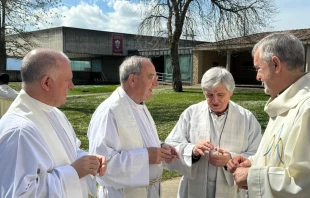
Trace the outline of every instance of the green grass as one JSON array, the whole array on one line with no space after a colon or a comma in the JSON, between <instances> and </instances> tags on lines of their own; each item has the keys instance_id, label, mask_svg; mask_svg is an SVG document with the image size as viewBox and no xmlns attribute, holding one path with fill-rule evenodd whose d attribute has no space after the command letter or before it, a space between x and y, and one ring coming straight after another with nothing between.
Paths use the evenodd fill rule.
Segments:
<instances>
[{"instance_id":1,"label":"green grass","mask_svg":"<svg viewBox=\"0 0 310 198\"><path fill-rule=\"evenodd\" d=\"M9 85L10 87L17 91L20 91L21 89L21 87L22 83L20 82L10 82Z\"/></svg>"},{"instance_id":2,"label":"green grass","mask_svg":"<svg viewBox=\"0 0 310 198\"><path fill-rule=\"evenodd\" d=\"M166 88L160 87L154 91L153 98L146 102L146 104L152 115L157 127L159 137L163 142L178 120L179 116L185 109L191 105L199 102L205 100L204 96L201 91L201 89L184 89L184 92L178 93L174 92L171 88ZM92 88L87 86L86 89L93 90L99 89L104 90L109 90L108 93L97 94L95 95L75 96L67 98L67 103L59 108L66 114L66 115L71 123L78 137L82 143L81 149L88 150L87 129L92 115L99 104L107 98L116 86L112 86L108 85L105 89L96 87ZM263 132L265 129L268 121L268 117L263 110L265 104L268 98L264 93L260 93L247 91L236 91L231 99L235 102L248 109L253 112L253 113L261 124ZM164 171L163 178L165 180L174 177L179 176L179 174L174 172ZM74 89L80 90L72 93L80 94L81 90L85 90L85 86L76 86Z\"/></svg>"},{"instance_id":3,"label":"green grass","mask_svg":"<svg viewBox=\"0 0 310 198\"><path fill-rule=\"evenodd\" d=\"M178 93L174 92L171 87L159 86L154 90L153 98L146 102L146 104L156 124L160 140L164 141L167 136L173 128L182 112L191 105L199 102L205 100L204 96L202 93L201 89L187 88L183 88L184 92ZM99 104L107 98L119 85L86 85L84 86L76 86L68 92L69 96L65 105L64 105L59 108L66 114L82 144L81 149L88 150L87 128L93 113ZM264 131L268 121L268 117L263 110L265 104L269 97L263 93L259 92L252 92L248 90L246 91L235 91L231 99L231 100L248 109L255 115L262 127L262 131ZM165 180L181 175L175 172L164 171L162 178ZM18 91L21 89L21 82L13 82L8 85Z\"/></svg>"},{"instance_id":4,"label":"green grass","mask_svg":"<svg viewBox=\"0 0 310 198\"><path fill-rule=\"evenodd\" d=\"M75 86L73 89L69 90L68 95L77 95L90 94L99 93L112 92L120 85L83 85L79 86Z\"/></svg>"},{"instance_id":5,"label":"green grass","mask_svg":"<svg viewBox=\"0 0 310 198\"><path fill-rule=\"evenodd\" d=\"M153 94L153 98L146 102L146 104L156 124L160 140L164 141L167 136L173 128L182 112L191 105L199 102L205 100L204 96L201 91L201 89L187 88L183 88L184 92L178 93L174 92L171 87L161 86L157 86ZM68 92L69 96L65 105L61 106L60 108L66 115L74 128L78 138L82 141L81 149L88 150L87 128L93 113L99 104L107 98L119 85L87 85L85 86L76 86ZM268 121L268 117L263 110L265 103L269 97L263 93L259 92L252 92L248 90L246 91L235 91L231 99L231 100L248 109L256 116L262 127L262 131L264 131ZM178 176L180 175L175 172L171 172L164 170L163 176L163 180ZM21 88L21 82L14 82L9 84L13 88L19 91Z\"/></svg>"},{"instance_id":6,"label":"green grass","mask_svg":"<svg viewBox=\"0 0 310 198\"><path fill-rule=\"evenodd\" d=\"M69 90L68 95L82 95L100 93L112 92L120 85L78 85L73 88L74 89ZM21 82L11 82L10 81L9 86L17 91L20 91L21 89Z\"/></svg>"}]
</instances>

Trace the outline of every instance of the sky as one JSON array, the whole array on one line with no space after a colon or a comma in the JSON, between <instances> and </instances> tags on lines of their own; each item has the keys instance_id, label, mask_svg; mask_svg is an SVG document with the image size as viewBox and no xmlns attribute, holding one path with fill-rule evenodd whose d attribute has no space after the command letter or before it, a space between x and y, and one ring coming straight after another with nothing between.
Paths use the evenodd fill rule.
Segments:
<instances>
[{"instance_id":1,"label":"sky","mask_svg":"<svg viewBox=\"0 0 310 198\"><path fill-rule=\"evenodd\" d=\"M63 6L56 9L65 17L52 20L53 25L48 27L42 26L41 28L43 29L63 26L105 31L136 34L137 33L138 25L141 20L140 14L141 12L141 5L138 0L137 0L135 4L127 0L63 0ZM270 24L274 28L270 31L286 30L310 28L310 21L309 16L310 4L310 0L274 0L278 11L274 19L274 23ZM9 65L19 65L20 63L15 60L9 60L12 61Z\"/></svg>"},{"instance_id":2,"label":"sky","mask_svg":"<svg viewBox=\"0 0 310 198\"><path fill-rule=\"evenodd\" d=\"M134 34L137 33L138 25L141 20L140 14L141 12L141 5L137 0L135 4L127 0L63 0L63 6L56 9L65 17L52 20L53 25L48 27L42 27L43 29L51 27L57 27L61 26L81 28L106 31L125 33L130 33ZM274 23L270 24L274 28L270 31L310 28L309 12L310 8L310 0L275 0L276 7L278 8L278 14L275 14Z\"/></svg>"}]
</instances>

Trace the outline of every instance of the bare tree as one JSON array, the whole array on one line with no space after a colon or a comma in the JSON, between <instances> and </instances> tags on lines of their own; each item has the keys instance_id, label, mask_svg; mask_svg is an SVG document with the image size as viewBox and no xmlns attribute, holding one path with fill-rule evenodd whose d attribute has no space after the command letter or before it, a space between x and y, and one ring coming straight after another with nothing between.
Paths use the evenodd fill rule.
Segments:
<instances>
[{"instance_id":1,"label":"bare tree","mask_svg":"<svg viewBox=\"0 0 310 198\"><path fill-rule=\"evenodd\" d=\"M149 34L152 29L152 33L163 35L163 33L167 35L169 44L171 62L173 70L173 89L177 92L182 92L182 82L178 55L179 41L182 35L183 36L187 37L188 33L192 35L210 34L217 40L227 39L233 37L244 36L252 33L261 32L264 28L268 28L273 16L277 11L274 0L154 0L145 2L148 8L144 15L139 27L139 34Z\"/></svg>"},{"instance_id":2,"label":"bare tree","mask_svg":"<svg viewBox=\"0 0 310 198\"><path fill-rule=\"evenodd\" d=\"M32 42L31 35L29 31L38 30L41 24L49 25L49 19L52 17L57 17L61 16L52 9L61 5L61 0L0 0L0 72L6 71L6 60L8 55L15 57L22 56L24 53L37 46L36 43Z\"/></svg>"}]
</instances>

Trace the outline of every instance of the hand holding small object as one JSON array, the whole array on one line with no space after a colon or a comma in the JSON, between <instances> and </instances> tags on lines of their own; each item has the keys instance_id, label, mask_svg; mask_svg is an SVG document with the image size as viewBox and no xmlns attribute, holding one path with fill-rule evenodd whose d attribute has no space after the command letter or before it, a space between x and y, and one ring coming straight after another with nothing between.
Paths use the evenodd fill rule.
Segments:
<instances>
[{"instance_id":1,"label":"hand holding small object","mask_svg":"<svg viewBox=\"0 0 310 198\"><path fill-rule=\"evenodd\" d=\"M226 166L227 162L231 159L231 156L229 152L224 150L217 147L215 147L215 149L210 152L209 156L209 160L210 164L211 164L218 167L222 167Z\"/></svg>"}]
</instances>

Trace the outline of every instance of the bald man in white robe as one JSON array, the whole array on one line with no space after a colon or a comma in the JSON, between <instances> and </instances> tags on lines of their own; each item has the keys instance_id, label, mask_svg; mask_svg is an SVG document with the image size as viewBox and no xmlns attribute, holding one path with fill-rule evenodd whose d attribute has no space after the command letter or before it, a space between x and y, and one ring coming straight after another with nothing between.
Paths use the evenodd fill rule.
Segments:
<instances>
[{"instance_id":1,"label":"bald man in white robe","mask_svg":"<svg viewBox=\"0 0 310 198\"><path fill-rule=\"evenodd\" d=\"M0 170L2 171L0 179L0 197L50 197L87 198L89 193L95 196L96 192L96 184L95 177L97 173L102 176L106 169L105 157L97 155L89 155L85 152L79 149L80 142L76 137L74 131L65 115L55 108L65 103L68 90L73 88L72 75L68 58L62 53L48 49L37 49L28 53L24 58L22 63L21 72L23 83L23 88L7 112L0 121Z\"/></svg>"}]
</instances>

